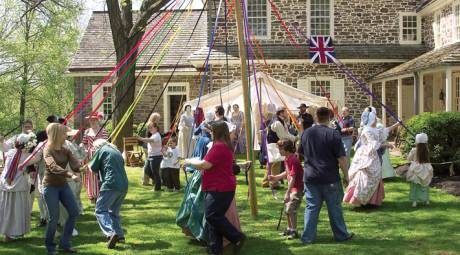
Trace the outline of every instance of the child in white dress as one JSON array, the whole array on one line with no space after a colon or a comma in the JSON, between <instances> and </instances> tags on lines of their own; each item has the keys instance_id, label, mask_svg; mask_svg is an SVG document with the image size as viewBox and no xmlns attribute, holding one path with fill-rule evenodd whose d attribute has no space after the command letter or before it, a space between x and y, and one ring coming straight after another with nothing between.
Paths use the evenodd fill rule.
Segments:
<instances>
[{"instance_id":1,"label":"child in white dress","mask_svg":"<svg viewBox=\"0 0 460 255\"><path fill-rule=\"evenodd\" d=\"M431 182L433 175L433 170L432 166L429 162L429 153L427 144L428 140L428 136L424 133L416 134L416 147L411 150L407 158L411 163L407 172L406 176L406 180L410 182L410 191L409 198L412 203L412 207L416 207L419 202L429 205L429 185Z\"/></svg>"}]
</instances>

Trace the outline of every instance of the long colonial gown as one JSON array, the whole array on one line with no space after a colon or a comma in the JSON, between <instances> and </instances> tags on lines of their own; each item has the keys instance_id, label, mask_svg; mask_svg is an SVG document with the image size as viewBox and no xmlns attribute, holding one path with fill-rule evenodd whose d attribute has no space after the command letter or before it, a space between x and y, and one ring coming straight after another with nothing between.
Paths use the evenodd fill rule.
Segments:
<instances>
[{"instance_id":1,"label":"long colonial gown","mask_svg":"<svg viewBox=\"0 0 460 255\"><path fill-rule=\"evenodd\" d=\"M95 151L93 144L94 141L98 139L108 139L108 132L103 128L99 133L96 129L92 135L89 129L85 130L82 142L86 151L87 151L88 159L89 160L91 159ZM85 174L84 179L84 183L86 188L87 194L89 199L93 201L98 198L99 192L99 178L97 174L89 170Z\"/></svg>"},{"instance_id":2,"label":"long colonial gown","mask_svg":"<svg viewBox=\"0 0 460 255\"><path fill-rule=\"evenodd\" d=\"M357 149L349 170L349 177L350 181L343 201L355 205L367 205L365 204L381 205L384 197L384 190L382 178L382 164L378 152L381 145L386 139L385 130L383 129L369 127L365 127L360 137L360 145Z\"/></svg>"},{"instance_id":3,"label":"long colonial gown","mask_svg":"<svg viewBox=\"0 0 460 255\"><path fill-rule=\"evenodd\" d=\"M232 112L231 118L230 120L233 125L235 125L235 139L234 143L236 150L237 153L244 153L246 149L245 146L246 141L245 138L245 128L243 124L244 122L244 113L240 110L237 114L233 113Z\"/></svg>"},{"instance_id":4,"label":"long colonial gown","mask_svg":"<svg viewBox=\"0 0 460 255\"><path fill-rule=\"evenodd\" d=\"M5 167L0 176L0 234L5 235L10 237L21 236L29 232L30 232L31 214L31 197L30 192L29 175L24 171L20 171L17 167L14 177L10 183L7 179L8 171L13 163L17 149L11 149L6 154L6 161ZM23 151L19 159L19 164L25 161L29 154L24 152Z\"/></svg>"},{"instance_id":5,"label":"long colonial gown","mask_svg":"<svg viewBox=\"0 0 460 255\"><path fill-rule=\"evenodd\" d=\"M178 144L181 151L181 155L185 156L184 157L184 158L188 158L193 152L194 151L192 138L192 134L194 122L194 118L193 115L188 115L184 113L184 114L181 115L178 127L179 131L178 140Z\"/></svg>"},{"instance_id":6,"label":"long colonial gown","mask_svg":"<svg viewBox=\"0 0 460 255\"><path fill-rule=\"evenodd\" d=\"M187 171L193 171L192 177L189 177L185 188L184 197L176 217L176 223L186 235L190 235L197 239L197 240L206 242L208 239L208 233L206 227L206 221L204 213L204 193L201 189L201 171L190 169ZM207 137L201 136L197 142L194 153L191 156L203 159L207 151L207 146L211 140ZM234 198L231 204L225 215L230 222L240 231L240 223L235 200ZM229 244L228 240L224 239L224 246Z\"/></svg>"}]
</instances>

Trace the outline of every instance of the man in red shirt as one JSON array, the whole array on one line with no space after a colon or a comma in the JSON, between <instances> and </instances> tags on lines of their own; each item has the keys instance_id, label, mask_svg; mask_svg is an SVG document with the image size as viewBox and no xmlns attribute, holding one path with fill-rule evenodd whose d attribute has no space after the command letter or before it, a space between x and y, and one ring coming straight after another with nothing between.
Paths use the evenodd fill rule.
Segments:
<instances>
[{"instance_id":1,"label":"man in red shirt","mask_svg":"<svg viewBox=\"0 0 460 255\"><path fill-rule=\"evenodd\" d=\"M288 239L291 240L298 237L297 229L297 211L300 206L303 195L304 184L303 183L303 169L299 160L295 153L295 146L293 142L289 140L280 140L277 144L281 155L285 157L285 167L286 171L276 176L271 175L267 176L269 181L276 181L287 177L288 181L288 187L284 199L288 224L288 228L284 231L283 235L287 235Z\"/></svg>"}]
</instances>

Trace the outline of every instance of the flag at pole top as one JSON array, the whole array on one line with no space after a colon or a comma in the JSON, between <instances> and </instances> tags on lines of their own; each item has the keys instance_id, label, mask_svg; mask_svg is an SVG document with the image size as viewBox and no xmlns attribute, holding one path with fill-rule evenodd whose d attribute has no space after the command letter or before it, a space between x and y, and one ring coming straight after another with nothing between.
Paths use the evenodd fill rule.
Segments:
<instances>
[{"instance_id":1,"label":"flag at pole top","mask_svg":"<svg viewBox=\"0 0 460 255\"><path fill-rule=\"evenodd\" d=\"M335 50L332 42L332 38L329 36L311 36L310 41L309 53L311 59L313 63L319 64L323 64L334 63L335 57Z\"/></svg>"}]
</instances>

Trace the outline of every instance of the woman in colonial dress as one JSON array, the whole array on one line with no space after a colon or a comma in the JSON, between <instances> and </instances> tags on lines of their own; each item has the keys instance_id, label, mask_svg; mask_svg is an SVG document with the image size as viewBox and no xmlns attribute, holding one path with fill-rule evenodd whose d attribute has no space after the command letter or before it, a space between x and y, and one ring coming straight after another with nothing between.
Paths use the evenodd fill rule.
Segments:
<instances>
[{"instance_id":1,"label":"woman in colonial dress","mask_svg":"<svg viewBox=\"0 0 460 255\"><path fill-rule=\"evenodd\" d=\"M29 232L30 232L31 214L31 201L29 177L25 167L19 167L26 159L29 155L29 151L32 147L29 146L30 136L26 134L20 134L16 139L14 149L10 149L6 154L5 167L0 177L0 234L5 235L5 242L11 242Z\"/></svg>"},{"instance_id":2,"label":"woman in colonial dress","mask_svg":"<svg viewBox=\"0 0 460 255\"><path fill-rule=\"evenodd\" d=\"M108 134L106 130L100 126L100 122L103 118L103 112L97 112L90 116L85 117L89 121L90 127L84 131L82 142L80 146L84 147L86 151L88 156L88 160L91 159L95 151L93 144L94 141L98 139L108 139ZM88 197L94 204L99 194L99 178L97 174L91 171L86 171L84 178L84 184L86 188Z\"/></svg>"},{"instance_id":3,"label":"woman in colonial dress","mask_svg":"<svg viewBox=\"0 0 460 255\"><path fill-rule=\"evenodd\" d=\"M382 178L382 167L381 154L379 154L379 150L392 147L392 145L385 143L388 133L386 129L377 129L377 117L375 112L370 109L366 109L361 116L361 121L364 126L358 142L359 144L349 170L349 177L350 181L343 201L355 205L367 205L380 206L384 198L384 188Z\"/></svg>"},{"instance_id":4,"label":"woman in colonial dress","mask_svg":"<svg viewBox=\"0 0 460 255\"><path fill-rule=\"evenodd\" d=\"M245 144L246 140L245 139L244 114L243 112L239 110L239 105L234 103L233 108L233 113L232 111L230 118L230 122L236 127L235 129L235 133L234 144L237 153L245 153L246 147L245 149Z\"/></svg>"},{"instance_id":5,"label":"woman in colonial dress","mask_svg":"<svg viewBox=\"0 0 460 255\"><path fill-rule=\"evenodd\" d=\"M191 145L192 139L192 134L194 123L194 117L190 105L186 105L184 109L185 109L183 114L181 116L179 122L178 128L179 130L178 141L181 154L185 158L189 157L192 153L193 149Z\"/></svg>"}]
</instances>

